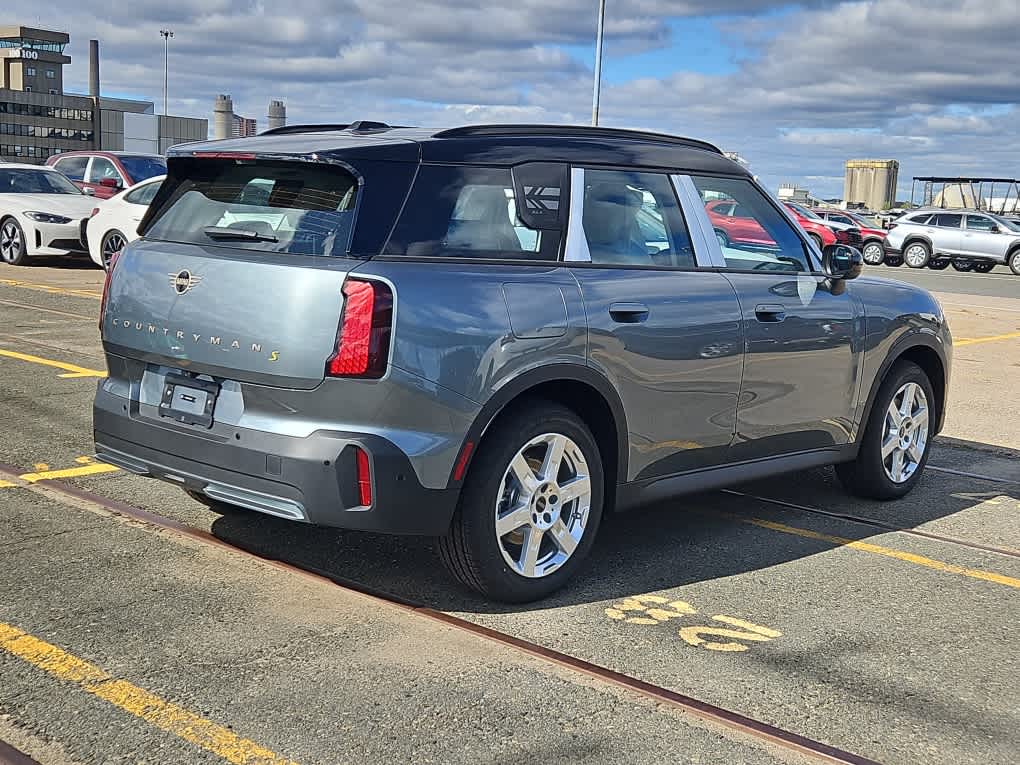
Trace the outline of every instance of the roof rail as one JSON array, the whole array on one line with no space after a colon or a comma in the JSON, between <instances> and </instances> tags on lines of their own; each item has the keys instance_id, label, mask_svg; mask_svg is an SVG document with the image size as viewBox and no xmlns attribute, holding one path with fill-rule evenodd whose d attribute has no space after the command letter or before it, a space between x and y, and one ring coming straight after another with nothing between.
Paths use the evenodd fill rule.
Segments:
<instances>
[{"instance_id":1,"label":"roof rail","mask_svg":"<svg viewBox=\"0 0 1020 765\"><path fill-rule=\"evenodd\" d=\"M337 131L364 132L388 130L395 127L382 122L365 120L361 120L348 124L333 123L327 124L294 124L265 130L259 135L271 135L294 134L313 132L333 132Z\"/></svg>"},{"instance_id":2,"label":"roof rail","mask_svg":"<svg viewBox=\"0 0 1020 765\"><path fill-rule=\"evenodd\" d=\"M649 131L577 125L523 124L492 124L467 126L442 130L434 135L438 138L557 135L561 136L618 138L641 139L703 149L722 155L721 149L705 141Z\"/></svg>"}]
</instances>

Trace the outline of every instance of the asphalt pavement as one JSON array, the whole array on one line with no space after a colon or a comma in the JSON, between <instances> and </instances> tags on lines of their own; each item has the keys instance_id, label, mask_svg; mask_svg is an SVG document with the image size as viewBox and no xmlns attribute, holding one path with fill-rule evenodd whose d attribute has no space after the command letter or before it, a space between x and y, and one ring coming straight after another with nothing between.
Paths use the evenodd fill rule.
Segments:
<instances>
[{"instance_id":1,"label":"asphalt pavement","mask_svg":"<svg viewBox=\"0 0 1020 765\"><path fill-rule=\"evenodd\" d=\"M881 276L919 285L930 291L967 295L1009 298L1020 298L1020 276L1014 275L1007 266L998 266L987 274L954 271L952 267L939 271L928 269L912 269L904 265L897 267L889 267L885 265L869 269L869 273L874 273Z\"/></svg>"},{"instance_id":2,"label":"asphalt pavement","mask_svg":"<svg viewBox=\"0 0 1020 765\"><path fill-rule=\"evenodd\" d=\"M314 528L242 511L214 512L168 484L138 478L91 461L90 401L103 365L95 324L103 275L98 271L70 268L0 269L0 372L4 435L0 446L0 545L0 737L43 763L199 762L280 763L504 762L713 763L815 762L819 760L487 638L445 625L400 603L416 604L542 646L874 761L889 763L1013 763L1020 748L1020 665L1014 632L1020 613L1020 419L1011 401L982 396L994 385L1008 385L1020 358L1020 301L955 282L989 277L935 273L944 303L959 345L946 436L936 441L927 476L908 498L890 504L848 498L827 468L676 500L609 519L578 582L548 600L523 607L494 606L459 588L440 566L433 541ZM204 542L108 508L109 499L213 536L229 548ZM247 556L244 551L393 597L383 601ZM99 502L57 490L58 485L91 493Z\"/></svg>"}]
</instances>

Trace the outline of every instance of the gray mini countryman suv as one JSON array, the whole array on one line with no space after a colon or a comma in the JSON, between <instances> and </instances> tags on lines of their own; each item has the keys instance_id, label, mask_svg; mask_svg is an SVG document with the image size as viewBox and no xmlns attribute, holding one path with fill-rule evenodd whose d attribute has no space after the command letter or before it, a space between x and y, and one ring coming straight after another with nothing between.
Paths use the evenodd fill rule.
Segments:
<instances>
[{"instance_id":1,"label":"gray mini countryman suv","mask_svg":"<svg viewBox=\"0 0 1020 765\"><path fill-rule=\"evenodd\" d=\"M140 226L141 238L123 250L106 279L101 320L109 377L100 383L93 408L97 456L132 473L170 481L213 507L235 507L301 522L348 529L437 536L443 561L460 581L494 599L519 602L543 597L570 579L589 552L604 514L649 501L789 471L833 464L849 491L882 500L902 497L917 483L944 415L951 354L951 336L938 301L914 286L863 276L860 253L839 244L820 252L785 210L741 167L708 143L665 135L599 128L481 125L436 131L362 122L349 125L291 126L250 138L185 145L170 152L167 178ZM719 200L733 201L742 211L718 237L713 209Z\"/></svg>"}]
</instances>

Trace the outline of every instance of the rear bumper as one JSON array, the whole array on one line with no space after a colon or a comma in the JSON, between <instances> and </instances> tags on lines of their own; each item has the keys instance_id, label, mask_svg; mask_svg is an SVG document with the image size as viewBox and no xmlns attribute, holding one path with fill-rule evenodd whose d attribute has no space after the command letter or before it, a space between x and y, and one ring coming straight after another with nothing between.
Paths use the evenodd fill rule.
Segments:
<instances>
[{"instance_id":1,"label":"rear bumper","mask_svg":"<svg viewBox=\"0 0 1020 765\"><path fill-rule=\"evenodd\" d=\"M319 430L304 439L238 428L233 440L218 439L146 418L139 419L126 412L127 400L99 389L93 412L96 454L99 459L136 474L163 480L219 501L295 521L340 528L398 534L444 535L449 527L459 494L458 489L430 489L422 486L407 456L389 440L373 434ZM372 472L373 504L368 508L359 505L355 447L368 453Z\"/></svg>"}]
</instances>

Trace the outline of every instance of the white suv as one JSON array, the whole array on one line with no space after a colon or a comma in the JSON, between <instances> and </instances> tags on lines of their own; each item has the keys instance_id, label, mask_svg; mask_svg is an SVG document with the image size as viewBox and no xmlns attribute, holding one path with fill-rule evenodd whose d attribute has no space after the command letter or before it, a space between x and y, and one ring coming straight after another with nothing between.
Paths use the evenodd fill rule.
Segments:
<instances>
[{"instance_id":1,"label":"white suv","mask_svg":"<svg viewBox=\"0 0 1020 765\"><path fill-rule=\"evenodd\" d=\"M1008 265L1015 274L1020 275L1020 225L999 216L976 210L926 210L908 214L898 219L891 226L885 242L885 252L894 256L902 254L903 260L912 268L930 267L940 269L952 264L957 271L975 270L984 273L991 271L997 263Z\"/></svg>"}]
</instances>

